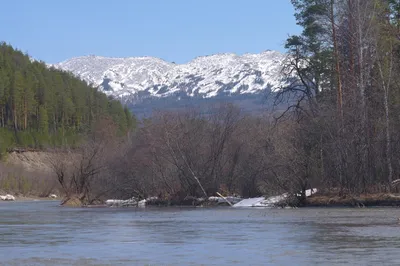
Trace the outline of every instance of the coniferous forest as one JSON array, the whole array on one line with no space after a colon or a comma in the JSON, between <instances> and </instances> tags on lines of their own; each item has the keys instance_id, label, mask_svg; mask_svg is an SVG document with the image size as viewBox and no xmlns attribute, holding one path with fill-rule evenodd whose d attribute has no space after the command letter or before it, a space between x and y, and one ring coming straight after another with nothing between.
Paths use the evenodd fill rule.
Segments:
<instances>
[{"instance_id":1,"label":"coniferous forest","mask_svg":"<svg viewBox=\"0 0 400 266\"><path fill-rule=\"evenodd\" d=\"M118 134L126 134L133 126L134 118L130 112L117 101L109 98L84 82L68 73L52 68L48 68L45 63L32 60L29 56L5 43L0 43L0 148L3 153L6 149L18 147L25 148L35 148L56 147L76 145L82 138L92 130L92 125L101 118L109 117L118 125Z\"/></svg>"}]
</instances>

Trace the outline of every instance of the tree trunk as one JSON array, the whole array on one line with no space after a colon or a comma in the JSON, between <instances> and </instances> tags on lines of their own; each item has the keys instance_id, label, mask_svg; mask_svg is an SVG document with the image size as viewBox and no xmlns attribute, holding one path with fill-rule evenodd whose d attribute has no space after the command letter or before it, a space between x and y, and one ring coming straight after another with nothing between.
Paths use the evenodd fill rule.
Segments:
<instances>
[{"instance_id":1,"label":"tree trunk","mask_svg":"<svg viewBox=\"0 0 400 266\"><path fill-rule=\"evenodd\" d=\"M17 113L15 105L13 109L14 123L14 129L17 130L18 130L18 124Z\"/></svg>"},{"instance_id":2,"label":"tree trunk","mask_svg":"<svg viewBox=\"0 0 400 266\"><path fill-rule=\"evenodd\" d=\"M387 78L385 78L384 70L381 62L382 58L378 58L377 63L378 61L378 67L379 73L381 80L381 84L383 91L383 95L385 114L385 131L386 153L386 161L388 172L388 181L390 184L393 180L393 170L391 158L391 145L390 122L389 98L389 92L392 74L393 66L393 57L392 53L394 48L391 45L390 47L389 55L383 55L385 56L389 56L388 69L386 69L387 73Z\"/></svg>"},{"instance_id":3,"label":"tree trunk","mask_svg":"<svg viewBox=\"0 0 400 266\"><path fill-rule=\"evenodd\" d=\"M331 12L330 16L332 31L332 37L334 48L335 65L335 69L337 77L337 99L338 109L340 116L341 120L343 117L343 112L342 105L343 107L342 100L342 85L340 69L339 55L338 51L337 42L336 30L334 14L334 0L331 0L330 5L331 3Z\"/></svg>"},{"instance_id":4,"label":"tree trunk","mask_svg":"<svg viewBox=\"0 0 400 266\"><path fill-rule=\"evenodd\" d=\"M361 164L361 169L363 189L365 189L366 181L367 177L369 176L367 164L368 160L368 148L369 146L367 134L368 131L367 126L367 114L366 91L366 79L367 75L365 75L367 70L364 55L364 48L366 44L363 35L363 27L364 21L361 12L361 1L357 0L357 26L358 44L357 42L359 61L359 89L361 104L361 113L360 111L361 119L361 141L360 146Z\"/></svg>"},{"instance_id":5,"label":"tree trunk","mask_svg":"<svg viewBox=\"0 0 400 266\"><path fill-rule=\"evenodd\" d=\"M384 99L385 113L385 117L386 145L386 160L388 171L388 179L389 183L392 183L393 179L393 169L391 159L391 146L390 125L389 109L388 98L388 92L385 88L384 93Z\"/></svg>"},{"instance_id":6,"label":"tree trunk","mask_svg":"<svg viewBox=\"0 0 400 266\"><path fill-rule=\"evenodd\" d=\"M26 99L24 102L24 130L28 129L27 128L27 117L28 115L27 112L28 114L27 109L28 109L27 106Z\"/></svg>"}]
</instances>

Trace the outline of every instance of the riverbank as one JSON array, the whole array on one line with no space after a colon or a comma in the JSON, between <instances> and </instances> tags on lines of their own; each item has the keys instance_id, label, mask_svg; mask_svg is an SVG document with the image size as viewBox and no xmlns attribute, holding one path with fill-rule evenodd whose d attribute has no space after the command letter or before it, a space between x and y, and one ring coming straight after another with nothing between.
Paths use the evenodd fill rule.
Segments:
<instances>
[{"instance_id":1,"label":"riverbank","mask_svg":"<svg viewBox=\"0 0 400 266\"><path fill-rule=\"evenodd\" d=\"M54 156L54 153L44 152L26 151L28 152L13 152L8 154L6 162L3 162L3 166L0 176L0 195L10 194L14 196L16 201L30 201L55 200L54 198L42 197L45 195L55 194L61 197L59 185L53 175L49 158ZM328 192L319 192L307 195L306 201L301 204L296 197L290 197L277 203L268 201L266 196L259 202L264 202L258 205L246 207L352 207L377 207L381 206L394 207L400 207L400 194L387 193L362 194L357 196L348 194L342 195L336 190L331 190ZM155 197L146 200L145 206L149 207L153 206L158 207L184 206L189 207L205 207L230 206L229 203L220 197L210 197L209 199L197 198L189 196L183 199L176 198L162 199ZM82 207L81 201L74 199L68 202L64 206L77 207ZM105 202L98 201L95 206L107 206ZM139 198L135 204L139 205ZM63 202L62 196L59 200Z\"/></svg>"},{"instance_id":2,"label":"riverbank","mask_svg":"<svg viewBox=\"0 0 400 266\"><path fill-rule=\"evenodd\" d=\"M291 196L287 193L280 195L267 197L243 198L230 196L226 197L217 197L213 196L206 199L202 198L188 197L182 200L172 199L162 199L155 197L140 200L133 198L124 200L116 199L112 199L105 201L97 201L97 203L88 206L82 204L78 198L73 197L66 201L63 201L63 205L69 207L213 207L222 206L243 207L247 208L252 207L257 208L282 208L315 207L400 207L400 195L388 193L362 194L357 196L351 195L341 195L332 193L328 194L317 193L315 188L314 190L316 194L306 193L307 197L305 201L301 202L297 197Z\"/></svg>"},{"instance_id":3,"label":"riverbank","mask_svg":"<svg viewBox=\"0 0 400 266\"><path fill-rule=\"evenodd\" d=\"M400 194L382 193L377 193L375 194L362 194L357 196L349 195L337 195L333 194L323 195L314 195L306 199L305 207L400 207Z\"/></svg>"},{"instance_id":4,"label":"riverbank","mask_svg":"<svg viewBox=\"0 0 400 266\"><path fill-rule=\"evenodd\" d=\"M348 194L344 195L334 194L327 194L317 193L315 194L308 193L304 204L300 204L300 201L294 197L287 197L287 194L279 195L278 196L264 197L250 199L252 201L251 206L241 204L249 199L241 199L244 201L236 201L234 207L267 207L271 208L302 207L400 207L400 194L386 193L363 194L356 196ZM158 200L148 201L147 206L155 206L159 207L166 206L183 206L204 207L231 206L226 201L219 197L219 200L199 200L194 199L181 202L177 201L166 201Z\"/></svg>"}]
</instances>

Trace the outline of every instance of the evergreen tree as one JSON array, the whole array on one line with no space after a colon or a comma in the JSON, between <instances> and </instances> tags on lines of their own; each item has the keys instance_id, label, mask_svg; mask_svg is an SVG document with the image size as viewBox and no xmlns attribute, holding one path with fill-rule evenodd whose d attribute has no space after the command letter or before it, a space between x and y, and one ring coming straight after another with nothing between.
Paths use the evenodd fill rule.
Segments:
<instances>
[{"instance_id":1,"label":"evergreen tree","mask_svg":"<svg viewBox=\"0 0 400 266\"><path fill-rule=\"evenodd\" d=\"M23 100L23 93L25 85L25 81L23 76L21 72L19 70L15 73L13 85L11 88L11 99L12 113L14 129L17 130L20 128L21 122L20 123L23 104L22 98Z\"/></svg>"},{"instance_id":2,"label":"evergreen tree","mask_svg":"<svg viewBox=\"0 0 400 266\"><path fill-rule=\"evenodd\" d=\"M38 128L39 133L48 135L46 134L48 134L49 125L48 127L48 116L47 111L43 105L39 106L39 130Z\"/></svg>"}]
</instances>

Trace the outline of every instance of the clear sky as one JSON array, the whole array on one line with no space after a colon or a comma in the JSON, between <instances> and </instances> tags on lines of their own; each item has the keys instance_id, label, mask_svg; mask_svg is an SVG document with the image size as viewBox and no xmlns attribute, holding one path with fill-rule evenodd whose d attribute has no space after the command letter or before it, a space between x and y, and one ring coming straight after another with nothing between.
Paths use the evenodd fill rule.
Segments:
<instances>
[{"instance_id":1,"label":"clear sky","mask_svg":"<svg viewBox=\"0 0 400 266\"><path fill-rule=\"evenodd\" d=\"M198 56L229 52L240 54L247 53L258 53L268 49L284 51L283 44L288 35L299 33L300 29L296 25L290 0L9 0L1 2L0 31L0 40L9 43L36 58L49 63L56 63L73 57L91 54L116 57L141 56L155 56L171 62L184 63Z\"/></svg>"}]
</instances>

